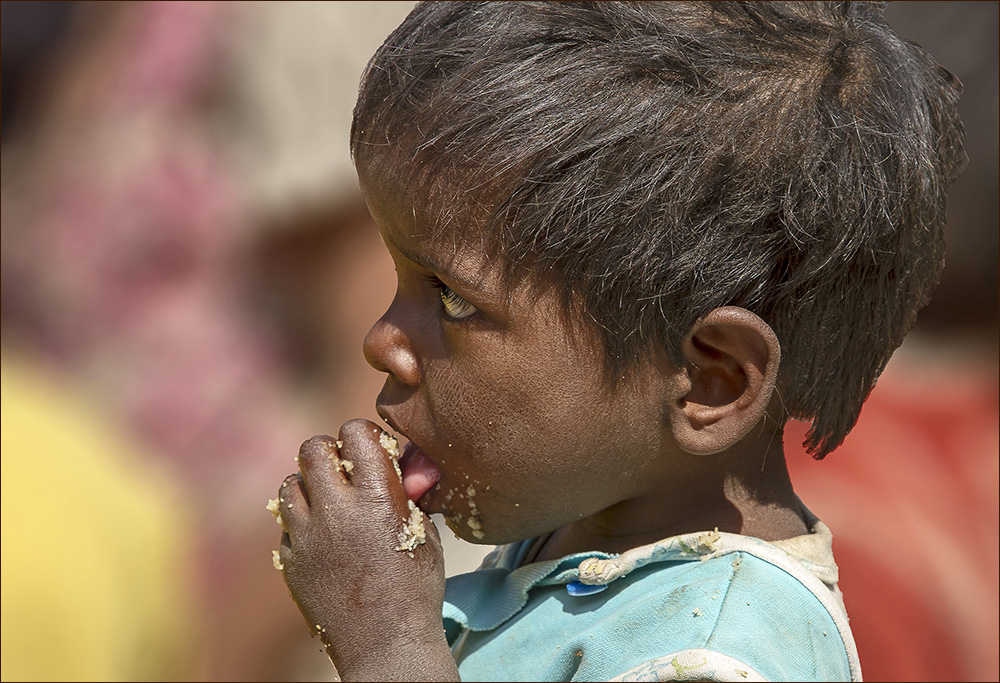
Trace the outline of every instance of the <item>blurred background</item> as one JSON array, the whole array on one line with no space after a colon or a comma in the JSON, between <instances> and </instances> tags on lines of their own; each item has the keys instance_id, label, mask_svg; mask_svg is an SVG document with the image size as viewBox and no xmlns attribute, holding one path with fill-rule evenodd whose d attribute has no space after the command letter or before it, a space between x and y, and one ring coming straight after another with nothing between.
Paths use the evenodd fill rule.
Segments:
<instances>
[{"instance_id":1,"label":"blurred background","mask_svg":"<svg viewBox=\"0 0 1000 683\"><path fill-rule=\"evenodd\" d=\"M412 2L213 2L2 2L2 193L2 592L3 680L335 680L335 673L296 610L269 558L280 533L263 506L291 470L298 444L312 434L334 432L349 417L375 418L373 403L383 378L363 362L360 341L392 298L395 274L363 205L348 154L348 131L359 77L370 55L412 7ZM962 79L970 165L950 194L948 263L938 294L886 371L852 435L838 451L817 464L797 448L805 427L790 426L788 456L794 482L806 504L833 528L843 588L867 679L997 680L998 662L998 15L996 2L896 2L886 12L900 35L921 44ZM486 549L460 543L444 532L448 575L474 569Z\"/></svg>"}]
</instances>

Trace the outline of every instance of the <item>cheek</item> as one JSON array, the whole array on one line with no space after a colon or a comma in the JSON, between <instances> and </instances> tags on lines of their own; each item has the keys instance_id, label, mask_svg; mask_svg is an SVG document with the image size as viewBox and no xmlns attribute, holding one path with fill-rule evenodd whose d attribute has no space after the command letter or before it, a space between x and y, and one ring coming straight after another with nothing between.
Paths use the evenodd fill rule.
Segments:
<instances>
[{"instance_id":1,"label":"cheek","mask_svg":"<svg viewBox=\"0 0 1000 683\"><path fill-rule=\"evenodd\" d=\"M492 372L490 367L466 368L449 364L442 367L431 366L427 369L428 405L438 438L452 445L457 455L462 454L461 460L479 469L488 462L502 458L506 468L516 471L523 468L530 454L523 452L523 444L527 435L538 432L540 415L537 405L530 404L530 392L525 391L524 377L516 368L508 366L507 372Z\"/></svg>"},{"instance_id":2,"label":"cheek","mask_svg":"<svg viewBox=\"0 0 1000 683\"><path fill-rule=\"evenodd\" d=\"M568 356L556 359L550 361L479 363L475 368L444 364L428 367L429 409L445 476L441 489L451 525L468 541L486 538L491 543L511 542L546 532L630 497L650 479L661 432L655 413L649 410L650 400L633 392L611 396L592 380L595 375Z\"/></svg>"},{"instance_id":3,"label":"cheek","mask_svg":"<svg viewBox=\"0 0 1000 683\"><path fill-rule=\"evenodd\" d=\"M506 478L565 476L578 462L582 465L591 453L596 457L622 439L642 425L649 428L649 417L639 418L633 404L643 404L632 394L611 397L600 385L601 368L593 358L583 357L564 346L552 345L546 355L515 353L502 348L474 356L475 363L431 363L426 367L429 407L439 437L453 444L458 465L457 443L462 443L462 460L478 473L502 471ZM467 358L472 354L456 354Z\"/></svg>"}]
</instances>

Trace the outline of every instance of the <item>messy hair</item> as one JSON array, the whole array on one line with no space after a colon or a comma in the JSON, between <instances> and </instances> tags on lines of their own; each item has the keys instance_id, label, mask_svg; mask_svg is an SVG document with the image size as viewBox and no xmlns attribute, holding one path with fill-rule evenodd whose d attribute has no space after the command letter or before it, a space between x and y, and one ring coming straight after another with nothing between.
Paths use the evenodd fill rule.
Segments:
<instances>
[{"instance_id":1,"label":"messy hair","mask_svg":"<svg viewBox=\"0 0 1000 683\"><path fill-rule=\"evenodd\" d=\"M682 368L682 340L693 324L717 306L736 305L754 312L772 327L782 346L779 388L788 417L812 421L805 445L817 459L836 449L853 426L876 380L937 284L943 264L946 192L964 164L963 128L956 110L962 84L918 46L896 37L882 16L882 3L435 2L418 5L373 57L362 80L352 133L352 152L359 167L373 168L411 196L434 197L442 224L469 231L471 207L483 207L477 223L509 275L523 268L553 276L568 306L593 323L606 351L606 366L615 377L664 351Z\"/></svg>"}]
</instances>

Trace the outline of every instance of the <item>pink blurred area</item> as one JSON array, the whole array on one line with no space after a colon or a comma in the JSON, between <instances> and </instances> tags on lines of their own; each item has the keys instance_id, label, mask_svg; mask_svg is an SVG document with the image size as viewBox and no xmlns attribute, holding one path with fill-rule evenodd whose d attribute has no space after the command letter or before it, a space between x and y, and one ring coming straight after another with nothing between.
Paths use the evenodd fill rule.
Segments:
<instances>
[{"instance_id":1,"label":"pink blurred area","mask_svg":"<svg viewBox=\"0 0 1000 683\"><path fill-rule=\"evenodd\" d=\"M312 434L334 431L348 417L374 417L373 402L383 379L363 361L360 340L391 299L395 276L361 200L348 156L347 135L359 76L370 55L413 3L218 3L214 2L48 3L3 2L2 328L3 363L93 409L89 418L126 439L138 468L134 485L181 492L185 515L177 515L176 533L187 540L170 570L185 578L175 605L190 637L162 656L172 666L157 673L121 665L98 675L114 681L141 677L201 680L330 680L333 671L306 629L269 557L279 534L264 506L288 472L299 443ZM997 265L997 3L901 3L892 5L890 18L904 37L916 39L965 81L970 164L952 196L948 268L937 299L891 364L845 445L820 464L789 447L791 473L804 501L833 528L847 604L868 679L991 680L998 674ZM46 585L5 585L4 604L45 599ZM450 573L474 565L482 550L447 546ZM4 466L32 454L4 448ZM131 600L124 581L117 600ZM793 425L787 443L802 440ZM127 540L108 532L109 545Z\"/></svg>"},{"instance_id":2,"label":"pink blurred area","mask_svg":"<svg viewBox=\"0 0 1000 683\"><path fill-rule=\"evenodd\" d=\"M25 380L11 386L65 387L49 397L52 416L60 415L60 397L91 405L77 432L119 433L130 458L150 464L108 484L140 490L180 490L182 509L172 516L163 501L145 497L154 518L173 517L186 544L172 555L171 573L189 578L182 586L147 586L175 597L188 638L146 644L162 652L170 667L158 672L127 663L152 660L151 652L125 652L112 670L79 669L68 677L123 680L152 677L215 680L305 680L336 675L309 637L270 556L280 533L264 506L293 466L298 444L314 433L335 432L349 416L374 417L373 400L383 380L363 363L360 340L394 292L394 272L363 206L348 156L348 125L361 69L377 46L413 4L161 3L3 3L4 71L2 308L4 375ZM72 612L69 605L49 606L51 587L4 584L4 672L36 678L51 671L40 657L36 669L13 668L18 657L6 647L16 605L34 601L38 611ZM15 425L4 454L5 480L41 435ZM64 470L84 460L83 434L64 435L80 452L59 451ZM124 588L105 605L108 615L137 600ZM108 552L122 543L133 522L121 520L122 535L107 534ZM80 591L96 582L79 557ZM144 621L167 615L132 614L139 632ZM79 509L79 524L105 518ZM53 529L45 544L70 541ZM114 498L92 490L94 504ZM339 32L356 41L331 41Z\"/></svg>"}]
</instances>

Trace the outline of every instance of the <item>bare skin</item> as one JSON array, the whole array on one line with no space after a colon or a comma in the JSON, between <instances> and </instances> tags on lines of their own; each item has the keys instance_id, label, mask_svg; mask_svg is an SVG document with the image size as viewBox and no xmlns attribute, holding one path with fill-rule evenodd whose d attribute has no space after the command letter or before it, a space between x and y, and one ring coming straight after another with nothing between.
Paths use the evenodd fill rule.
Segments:
<instances>
[{"instance_id":1,"label":"bare skin","mask_svg":"<svg viewBox=\"0 0 1000 683\"><path fill-rule=\"evenodd\" d=\"M398 285L392 305L366 336L364 352L371 365L388 376L376 404L381 417L420 452L424 467L419 477L404 469L406 488L399 481L371 423L354 421L341 428L341 449L321 438L308 441L300 454L301 475L292 475L282 487L282 513L289 530L280 550L286 581L311 630L319 632L343 680L457 680L457 670L440 628L444 578L440 545L435 532L409 555L394 549L410 495L426 513L441 512L458 535L473 542L497 544L545 536L535 560L553 559L581 551L620 552L681 533L714 529L774 540L807 533L781 454L781 409L774 390L781 350L769 327L753 314L736 308L715 309L690 330L685 348L685 368L656 359L609 389L603 381L603 354L595 341L563 322L556 292L504 288L484 255L469 247L423 239L430 219L418 207L367 177L361 169L362 187L370 210L396 266ZM348 478L329 457L331 450L356 465Z\"/></svg>"},{"instance_id":2,"label":"bare skin","mask_svg":"<svg viewBox=\"0 0 1000 683\"><path fill-rule=\"evenodd\" d=\"M380 428L365 420L347 422L340 431L341 449L331 437L317 436L303 443L298 456L300 472L286 478L279 491L281 514L289 531L283 534L279 551L284 578L312 634L319 637L343 680L458 680L457 668L444 637L440 616L444 590L443 558L439 537L428 519L428 540L414 549L412 558L405 552L397 550L399 529L408 516L407 499L386 453L379 445ZM337 463L338 459L353 463L350 475Z\"/></svg>"}]
</instances>

